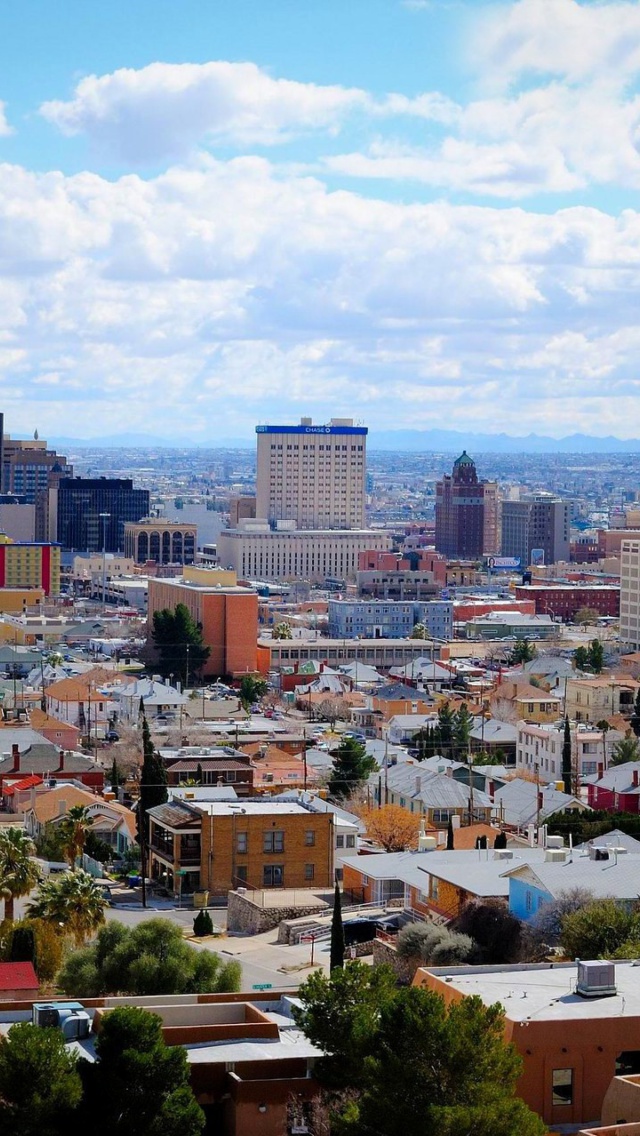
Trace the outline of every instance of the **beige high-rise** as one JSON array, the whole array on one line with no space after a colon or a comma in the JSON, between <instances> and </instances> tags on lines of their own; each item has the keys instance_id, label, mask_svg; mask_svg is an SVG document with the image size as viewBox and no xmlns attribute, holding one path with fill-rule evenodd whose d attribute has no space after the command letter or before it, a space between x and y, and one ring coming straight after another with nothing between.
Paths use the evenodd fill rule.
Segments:
<instances>
[{"instance_id":1,"label":"beige high-rise","mask_svg":"<svg viewBox=\"0 0 640 1136\"><path fill-rule=\"evenodd\" d=\"M365 524L366 427L354 426L352 419L332 419L328 425L313 425L311 418L303 418L299 426L257 426L257 487L256 516L270 521L289 520L294 522L297 529L363 529Z\"/></svg>"}]
</instances>

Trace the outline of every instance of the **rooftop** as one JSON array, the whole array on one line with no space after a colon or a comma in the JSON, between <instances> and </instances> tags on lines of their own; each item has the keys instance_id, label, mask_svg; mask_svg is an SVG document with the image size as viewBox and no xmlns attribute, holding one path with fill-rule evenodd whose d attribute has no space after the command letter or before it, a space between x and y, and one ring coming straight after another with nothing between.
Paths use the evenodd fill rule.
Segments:
<instances>
[{"instance_id":1,"label":"rooftop","mask_svg":"<svg viewBox=\"0 0 640 1136\"><path fill-rule=\"evenodd\" d=\"M498 1002L502 1004L509 1019L523 1023L543 1020L576 1022L598 1018L640 1017L640 967L634 960L615 963L617 995L600 998L584 998L575 993L577 978L577 967L575 962L564 963L518 964L510 966L485 966L458 968L420 968L416 977L416 985L421 976L431 973L467 996L478 995L487 1006Z\"/></svg>"}]
</instances>

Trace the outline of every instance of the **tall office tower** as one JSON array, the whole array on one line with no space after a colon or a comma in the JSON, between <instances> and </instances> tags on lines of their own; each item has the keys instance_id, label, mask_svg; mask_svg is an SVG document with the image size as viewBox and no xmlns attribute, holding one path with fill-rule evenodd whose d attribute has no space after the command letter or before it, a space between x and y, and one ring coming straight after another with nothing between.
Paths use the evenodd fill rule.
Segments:
<instances>
[{"instance_id":1,"label":"tall office tower","mask_svg":"<svg viewBox=\"0 0 640 1136\"><path fill-rule=\"evenodd\" d=\"M138 522L149 514L150 504L149 490L134 489L132 479L82 478L62 478L52 494L56 499L52 504L52 514L55 513L57 539L64 549L80 551L97 552L105 548L107 552L121 552L124 545L124 526L127 521Z\"/></svg>"},{"instance_id":2,"label":"tall office tower","mask_svg":"<svg viewBox=\"0 0 640 1136\"><path fill-rule=\"evenodd\" d=\"M542 551L545 565L569 560L570 550L570 503L551 494L541 493L528 495L519 501L503 501L501 511L501 551L503 555L520 558L522 566L527 566L531 563L533 549Z\"/></svg>"},{"instance_id":3,"label":"tall office tower","mask_svg":"<svg viewBox=\"0 0 640 1136\"><path fill-rule=\"evenodd\" d=\"M256 516L273 522L284 520L293 521L296 529L364 529L365 522L366 427L354 426L352 419L332 419L328 425L313 425L311 418L302 418L299 426L257 426L257 471Z\"/></svg>"},{"instance_id":4,"label":"tall office tower","mask_svg":"<svg viewBox=\"0 0 640 1136\"><path fill-rule=\"evenodd\" d=\"M47 441L39 439L36 431L33 439L13 439L8 435L4 435L0 443L2 493L18 495L35 508L35 540L43 542L55 539L55 533L51 533L49 519L49 492L62 476L68 477L73 475L73 469L67 462L66 458L47 446ZM1 432L4 424L0 424Z\"/></svg>"},{"instance_id":5,"label":"tall office tower","mask_svg":"<svg viewBox=\"0 0 640 1136\"><path fill-rule=\"evenodd\" d=\"M497 483L478 480L475 463L465 451L454 463L451 477L447 475L436 484L436 501L435 514L436 520L435 537L436 549L451 558L476 559L485 554L494 555L499 549L499 516Z\"/></svg>"}]
</instances>

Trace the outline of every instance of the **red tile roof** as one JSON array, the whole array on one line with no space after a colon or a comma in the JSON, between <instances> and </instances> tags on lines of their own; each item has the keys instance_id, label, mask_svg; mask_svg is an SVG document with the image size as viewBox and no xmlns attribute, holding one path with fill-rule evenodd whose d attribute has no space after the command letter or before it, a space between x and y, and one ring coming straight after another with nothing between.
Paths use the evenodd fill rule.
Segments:
<instances>
[{"instance_id":1,"label":"red tile roof","mask_svg":"<svg viewBox=\"0 0 640 1136\"><path fill-rule=\"evenodd\" d=\"M32 774L20 780L3 786L3 795L10 795L17 791L22 791L43 783L43 776L36 774Z\"/></svg>"},{"instance_id":2,"label":"red tile roof","mask_svg":"<svg viewBox=\"0 0 640 1136\"><path fill-rule=\"evenodd\" d=\"M39 984L32 962L5 962L0 964L0 991L17 990L38 990Z\"/></svg>"}]
</instances>

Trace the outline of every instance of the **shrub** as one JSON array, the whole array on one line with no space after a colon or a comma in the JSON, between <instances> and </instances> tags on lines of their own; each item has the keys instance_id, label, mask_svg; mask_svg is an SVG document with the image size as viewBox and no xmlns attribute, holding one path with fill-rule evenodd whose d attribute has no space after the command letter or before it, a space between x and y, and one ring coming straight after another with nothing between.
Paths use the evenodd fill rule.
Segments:
<instances>
[{"instance_id":1,"label":"shrub","mask_svg":"<svg viewBox=\"0 0 640 1136\"><path fill-rule=\"evenodd\" d=\"M205 908L199 911L194 920L193 927L195 937L204 937L213 934L213 925L210 914Z\"/></svg>"},{"instance_id":2,"label":"shrub","mask_svg":"<svg viewBox=\"0 0 640 1136\"><path fill-rule=\"evenodd\" d=\"M470 936L454 932L445 927L429 923L416 923L404 927L399 933L397 939L397 953L404 958L417 959L424 963L436 965L445 965L468 961L476 951L476 946Z\"/></svg>"}]
</instances>

